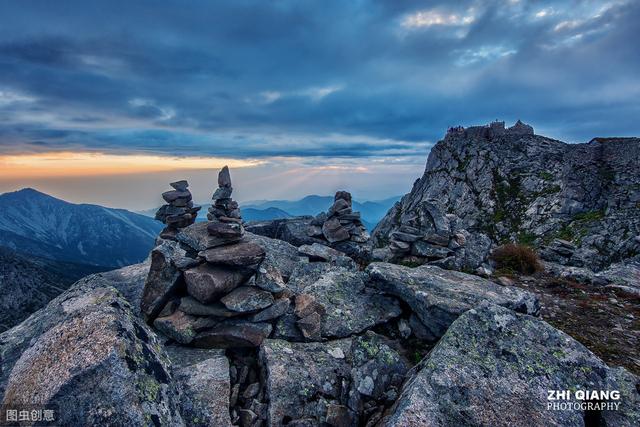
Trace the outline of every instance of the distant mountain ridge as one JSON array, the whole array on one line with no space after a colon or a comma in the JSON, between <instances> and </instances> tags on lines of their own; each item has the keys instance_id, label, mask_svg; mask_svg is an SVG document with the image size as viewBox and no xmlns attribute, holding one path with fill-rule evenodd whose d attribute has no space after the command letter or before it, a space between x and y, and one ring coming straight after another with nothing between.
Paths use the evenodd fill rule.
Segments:
<instances>
[{"instance_id":1,"label":"distant mountain ridge","mask_svg":"<svg viewBox=\"0 0 640 427\"><path fill-rule=\"evenodd\" d=\"M327 211L334 201L334 196L329 196L309 195L299 200L293 201L284 200L264 201L250 202L241 206L244 214L245 210L249 208L254 209L263 209L274 208L279 209L293 216L316 215L321 212ZM382 219L387 212L396 202L400 200L401 196L397 196L378 201L367 201L363 202L353 201L353 210L361 213L362 219L366 227L370 230Z\"/></svg>"},{"instance_id":2,"label":"distant mountain ridge","mask_svg":"<svg viewBox=\"0 0 640 427\"><path fill-rule=\"evenodd\" d=\"M91 204L75 204L64 201L30 188L0 195L0 245L13 249L17 252L44 258L110 268L138 263L146 258L163 224L148 217L121 209L113 209Z\"/></svg>"},{"instance_id":3,"label":"distant mountain ridge","mask_svg":"<svg viewBox=\"0 0 640 427\"><path fill-rule=\"evenodd\" d=\"M329 209L334 201L334 196L309 195L299 200L268 200L252 201L240 204L242 215L244 221L260 221L310 215L314 216ZM353 201L353 209L361 213L363 223L370 232L385 215L394 204L400 200L402 196L396 196L377 201L367 201L363 202ZM209 204L202 204L203 207L197 221L204 221ZM153 217L158 209L151 209L138 212L143 215Z\"/></svg>"}]
</instances>

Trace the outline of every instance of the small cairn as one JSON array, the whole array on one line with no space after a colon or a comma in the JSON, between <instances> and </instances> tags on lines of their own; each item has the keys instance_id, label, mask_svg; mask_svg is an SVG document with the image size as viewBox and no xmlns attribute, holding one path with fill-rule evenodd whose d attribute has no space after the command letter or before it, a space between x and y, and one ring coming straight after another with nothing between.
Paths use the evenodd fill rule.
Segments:
<instances>
[{"instance_id":1,"label":"small cairn","mask_svg":"<svg viewBox=\"0 0 640 427\"><path fill-rule=\"evenodd\" d=\"M327 213L323 212L316 216L312 221L308 231L309 236L325 240L329 243L328 247L341 242L349 241L357 243L366 243L369 239L369 235L362 223L360 213L352 211L352 197L350 193L345 191L337 191L334 198L334 203Z\"/></svg>"},{"instance_id":2,"label":"small cairn","mask_svg":"<svg viewBox=\"0 0 640 427\"><path fill-rule=\"evenodd\" d=\"M232 200L231 196L233 189L231 183L231 179L228 167L224 165L218 176L218 188L214 193L212 197L213 203L208 211L207 218L210 221L226 223L233 223L240 224L242 223L240 210L237 202Z\"/></svg>"},{"instance_id":3,"label":"small cairn","mask_svg":"<svg viewBox=\"0 0 640 427\"><path fill-rule=\"evenodd\" d=\"M162 197L167 203L159 208L155 215L155 219L160 221L168 226L161 232L161 237L175 236L178 229L187 227L195 222L197 214L201 207L194 207L191 193L188 189L188 182L185 180L169 183L173 190L162 193Z\"/></svg>"}]
</instances>

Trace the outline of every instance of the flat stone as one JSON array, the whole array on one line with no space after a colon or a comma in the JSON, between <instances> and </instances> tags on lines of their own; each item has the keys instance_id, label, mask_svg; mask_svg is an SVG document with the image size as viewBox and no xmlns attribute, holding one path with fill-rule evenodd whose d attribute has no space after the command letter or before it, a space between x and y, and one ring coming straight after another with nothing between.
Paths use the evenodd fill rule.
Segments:
<instances>
[{"instance_id":1,"label":"flat stone","mask_svg":"<svg viewBox=\"0 0 640 427\"><path fill-rule=\"evenodd\" d=\"M207 231L209 235L225 239L236 240L242 236L244 232L242 225L238 224L234 224L217 222L212 222L207 225Z\"/></svg>"},{"instance_id":2,"label":"flat stone","mask_svg":"<svg viewBox=\"0 0 640 427\"><path fill-rule=\"evenodd\" d=\"M274 303L274 299L272 294L256 287L243 286L235 289L220 299L221 302L229 309L238 312L246 313L247 312L254 312L268 307Z\"/></svg>"},{"instance_id":3,"label":"flat stone","mask_svg":"<svg viewBox=\"0 0 640 427\"><path fill-rule=\"evenodd\" d=\"M205 304L216 301L220 296L229 292L241 285L251 276L250 272L241 270L227 269L222 267L206 264L204 264L192 269L184 271L184 277L188 294Z\"/></svg>"},{"instance_id":4,"label":"flat stone","mask_svg":"<svg viewBox=\"0 0 640 427\"><path fill-rule=\"evenodd\" d=\"M331 218L324 223L322 227L323 234L327 240L331 243L337 242L349 239L350 235L348 231L342 226L337 218Z\"/></svg>"},{"instance_id":5,"label":"flat stone","mask_svg":"<svg viewBox=\"0 0 640 427\"><path fill-rule=\"evenodd\" d=\"M256 272L255 281L255 285L264 290L274 293L282 292L286 287L284 280L281 273L273 263L273 261L269 258L265 258Z\"/></svg>"},{"instance_id":6,"label":"flat stone","mask_svg":"<svg viewBox=\"0 0 640 427\"><path fill-rule=\"evenodd\" d=\"M189 296L180 299L178 310L188 314L199 316L212 316L226 318L238 316L240 313L228 309L222 304L218 302L207 304L203 304L194 298Z\"/></svg>"},{"instance_id":7,"label":"flat stone","mask_svg":"<svg viewBox=\"0 0 640 427\"><path fill-rule=\"evenodd\" d=\"M171 190L163 193L162 194L163 199L168 203L172 203L174 201L178 199L182 199L191 200L192 196L190 192L188 190L182 191L175 190Z\"/></svg>"},{"instance_id":8,"label":"flat stone","mask_svg":"<svg viewBox=\"0 0 640 427\"><path fill-rule=\"evenodd\" d=\"M196 318L180 311L176 311L170 316L156 318L153 324L156 329L157 329L168 337L184 345L191 343L195 336L194 323Z\"/></svg>"},{"instance_id":9,"label":"flat stone","mask_svg":"<svg viewBox=\"0 0 640 427\"><path fill-rule=\"evenodd\" d=\"M261 311L249 317L248 320L252 322L261 322L275 319L285 314L290 306L290 300L287 298L280 298L275 301L272 305Z\"/></svg>"},{"instance_id":10,"label":"flat stone","mask_svg":"<svg viewBox=\"0 0 640 427\"><path fill-rule=\"evenodd\" d=\"M449 238L448 234L447 236L441 234L435 233L431 233L424 236L423 240L428 243L444 247L447 247L449 243ZM461 235L463 240L464 239L464 235L460 234L460 237Z\"/></svg>"},{"instance_id":11,"label":"flat stone","mask_svg":"<svg viewBox=\"0 0 640 427\"><path fill-rule=\"evenodd\" d=\"M227 245L209 249L205 251L202 255L208 263L222 265L226 265L234 267L245 267L256 266L265 258L265 250L260 246L251 242L240 242L239 244Z\"/></svg>"},{"instance_id":12,"label":"flat stone","mask_svg":"<svg viewBox=\"0 0 640 427\"><path fill-rule=\"evenodd\" d=\"M187 180L180 180L175 182L170 183L170 186L176 190L179 191L186 191L189 185Z\"/></svg>"},{"instance_id":13,"label":"flat stone","mask_svg":"<svg viewBox=\"0 0 640 427\"><path fill-rule=\"evenodd\" d=\"M325 307L315 300L317 299L312 295L304 293L296 296L295 301L295 306L294 313L300 318L306 317L313 313L326 313Z\"/></svg>"},{"instance_id":14,"label":"flat stone","mask_svg":"<svg viewBox=\"0 0 640 427\"><path fill-rule=\"evenodd\" d=\"M415 241L420 239L421 237L422 236L407 233L398 231L391 233L391 236L393 239L405 242L415 242Z\"/></svg>"},{"instance_id":15,"label":"flat stone","mask_svg":"<svg viewBox=\"0 0 640 427\"><path fill-rule=\"evenodd\" d=\"M267 336L271 333L272 327L269 323L256 323L237 320L229 320L216 325L211 329L198 333L192 343L195 347L204 348L223 348L246 347L258 347Z\"/></svg>"},{"instance_id":16,"label":"flat stone","mask_svg":"<svg viewBox=\"0 0 640 427\"><path fill-rule=\"evenodd\" d=\"M336 250L325 245L314 243L311 245L303 245L298 248L298 252L302 255L306 256L312 261L329 261L335 258L345 256L342 252Z\"/></svg>"}]
</instances>

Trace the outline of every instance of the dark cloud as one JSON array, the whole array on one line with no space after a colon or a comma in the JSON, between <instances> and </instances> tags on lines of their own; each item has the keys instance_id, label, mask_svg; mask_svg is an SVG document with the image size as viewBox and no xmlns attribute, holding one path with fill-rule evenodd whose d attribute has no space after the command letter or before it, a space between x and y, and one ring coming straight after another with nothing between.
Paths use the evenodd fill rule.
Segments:
<instances>
[{"instance_id":1,"label":"dark cloud","mask_svg":"<svg viewBox=\"0 0 640 427\"><path fill-rule=\"evenodd\" d=\"M477 124L496 119L529 121L541 132L572 141L582 141L596 135L630 135L639 133L640 53L636 44L640 6L636 1L468 1L464 2L370 1L287 1L269 2L244 0L223 2L47 2L1 2L0 7L0 115L0 151L70 149L103 150L242 157L297 156L334 157L400 157L423 155L430 142L439 139L448 126Z\"/></svg>"}]
</instances>

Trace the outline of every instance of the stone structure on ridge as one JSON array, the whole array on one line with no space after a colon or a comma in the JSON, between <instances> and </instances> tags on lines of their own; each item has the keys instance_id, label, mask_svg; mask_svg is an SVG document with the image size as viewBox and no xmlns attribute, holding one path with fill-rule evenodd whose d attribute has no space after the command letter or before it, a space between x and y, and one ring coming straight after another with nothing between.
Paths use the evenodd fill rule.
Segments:
<instances>
[{"instance_id":1,"label":"stone structure on ridge","mask_svg":"<svg viewBox=\"0 0 640 427\"><path fill-rule=\"evenodd\" d=\"M195 222L197 214L201 207L194 207L191 193L188 189L188 182L184 180L169 183L173 190L162 193L162 197L167 203L159 208L155 215L155 219L160 221L168 226L162 231L161 236L165 235L175 235L177 230L188 226Z\"/></svg>"}]
</instances>

